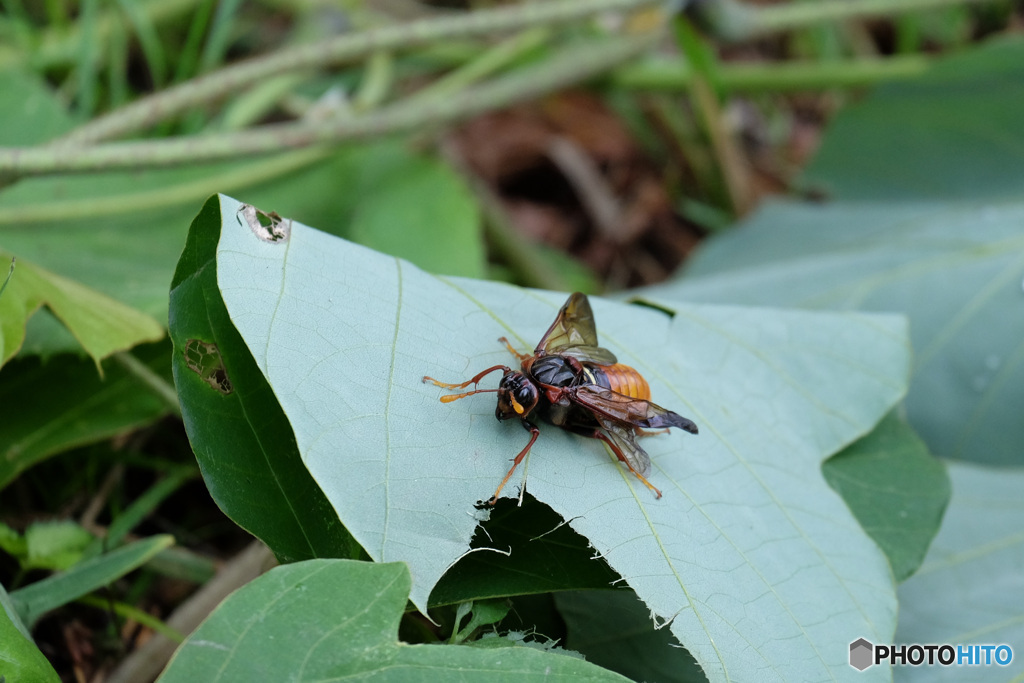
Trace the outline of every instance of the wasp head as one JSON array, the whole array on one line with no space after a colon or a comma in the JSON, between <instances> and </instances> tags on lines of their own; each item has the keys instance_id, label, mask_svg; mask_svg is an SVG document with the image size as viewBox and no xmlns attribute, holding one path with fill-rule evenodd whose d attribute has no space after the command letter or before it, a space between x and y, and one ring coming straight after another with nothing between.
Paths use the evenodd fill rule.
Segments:
<instances>
[{"instance_id":1,"label":"wasp head","mask_svg":"<svg viewBox=\"0 0 1024 683\"><path fill-rule=\"evenodd\" d=\"M497 391L498 401L495 413L498 420L505 420L518 417L525 418L537 405L539 398L539 391L535 384L522 372L509 370L505 373L500 383Z\"/></svg>"}]
</instances>

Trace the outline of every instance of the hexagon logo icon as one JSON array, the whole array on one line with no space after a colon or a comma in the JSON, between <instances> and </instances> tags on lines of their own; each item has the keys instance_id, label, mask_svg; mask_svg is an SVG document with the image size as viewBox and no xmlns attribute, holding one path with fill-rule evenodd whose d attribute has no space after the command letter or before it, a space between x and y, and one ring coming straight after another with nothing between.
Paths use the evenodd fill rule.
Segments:
<instances>
[{"instance_id":1,"label":"hexagon logo icon","mask_svg":"<svg viewBox=\"0 0 1024 683\"><path fill-rule=\"evenodd\" d=\"M860 671L863 671L873 665L873 646L870 642L863 638L859 639L850 643L850 647L849 662L851 666Z\"/></svg>"}]
</instances>

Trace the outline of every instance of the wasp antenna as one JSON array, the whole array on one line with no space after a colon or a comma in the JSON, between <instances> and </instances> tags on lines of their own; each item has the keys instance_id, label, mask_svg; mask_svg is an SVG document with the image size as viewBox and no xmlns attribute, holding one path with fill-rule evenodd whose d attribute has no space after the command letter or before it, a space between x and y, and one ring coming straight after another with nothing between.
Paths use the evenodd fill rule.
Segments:
<instances>
[{"instance_id":1,"label":"wasp antenna","mask_svg":"<svg viewBox=\"0 0 1024 683\"><path fill-rule=\"evenodd\" d=\"M422 380L424 383L429 382L441 387L449 389L461 389L473 384L478 384L481 379L486 375L497 370L502 370L506 372L510 371L509 367L502 365L497 365L482 371L472 378L461 383L445 383L428 376L424 376Z\"/></svg>"},{"instance_id":2,"label":"wasp antenna","mask_svg":"<svg viewBox=\"0 0 1024 683\"><path fill-rule=\"evenodd\" d=\"M489 389L487 390L476 390L459 394L441 396L440 401L444 403L450 403L456 400L480 393L496 393L498 389Z\"/></svg>"}]
</instances>

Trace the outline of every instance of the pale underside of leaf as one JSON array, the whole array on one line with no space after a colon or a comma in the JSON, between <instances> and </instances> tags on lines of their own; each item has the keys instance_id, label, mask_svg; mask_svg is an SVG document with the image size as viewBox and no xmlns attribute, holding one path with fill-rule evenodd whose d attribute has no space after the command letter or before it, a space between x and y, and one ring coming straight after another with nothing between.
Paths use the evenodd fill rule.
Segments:
<instances>
[{"instance_id":1,"label":"pale underside of leaf","mask_svg":"<svg viewBox=\"0 0 1024 683\"><path fill-rule=\"evenodd\" d=\"M701 663L710 680L805 680L848 676L847 645L858 637L890 639L895 623L894 587L886 561L819 474L822 460L870 429L904 393L909 366L905 320L894 316L813 313L668 304L674 318L646 309L592 299L601 343L648 378L656 402L696 421L701 435L676 434L643 440L653 462L652 482L665 492L660 501L608 456L601 445L543 424L541 437L521 471L532 495L551 506L594 546ZM351 533L376 561L407 561L413 576L412 600L421 610L441 573L466 551L479 517L473 503L488 497L529 435L516 425L495 422L493 394L440 404L441 389L419 382L423 374L456 383L489 366L516 361L496 340L504 334L520 350L532 349L566 295L522 290L503 284L431 277L414 267L295 224L287 244L260 242L235 219L240 204L221 197L223 224L218 257L219 283L228 311L289 417L306 464ZM515 497L518 472L505 494ZM878 666L866 675L886 676Z\"/></svg>"}]
</instances>

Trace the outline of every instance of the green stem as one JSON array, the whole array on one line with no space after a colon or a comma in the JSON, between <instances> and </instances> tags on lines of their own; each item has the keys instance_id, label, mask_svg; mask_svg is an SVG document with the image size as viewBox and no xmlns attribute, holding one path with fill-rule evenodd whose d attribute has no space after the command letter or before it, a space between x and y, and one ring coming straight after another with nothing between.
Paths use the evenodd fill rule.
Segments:
<instances>
[{"instance_id":1,"label":"green stem","mask_svg":"<svg viewBox=\"0 0 1024 683\"><path fill-rule=\"evenodd\" d=\"M203 201L210 195L210 177L170 182L152 189L136 190L126 183L121 192L69 199L56 199L42 203L28 203L11 207L0 213L0 226L114 216L141 212ZM235 190L274 180L302 170L329 156L332 150L324 146L316 146L266 157L241 166L225 169L216 175L218 191L228 194Z\"/></svg>"},{"instance_id":2,"label":"green stem","mask_svg":"<svg viewBox=\"0 0 1024 683\"><path fill-rule=\"evenodd\" d=\"M408 98L406 102L425 102L450 96L491 75L505 68L530 51L544 44L552 32L546 27L537 27L520 33L492 47L475 59L441 77Z\"/></svg>"},{"instance_id":3,"label":"green stem","mask_svg":"<svg viewBox=\"0 0 1024 683\"><path fill-rule=\"evenodd\" d=\"M445 99L409 106L399 103L364 116L341 120L316 121L271 125L235 133L191 136L165 140L121 142L81 148L54 144L30 148L0 148L0 173L37 174L162 166L236 158L408 130L459 120L516 102L527 100L587 79L612 68L650 47L654 36L646 35L591 42L568 50L540 63Z\"/></svg>"},{"instance_id":4,"label":"green stem","mask_svg":"<svg viewBox=\"0 0 1024 683\"><path fill-rule=\"evenodd\" d=\"M931 60L923 55L908 55L881 59L861 59L853 61L835 62L750 64L720 63L716 70L717 78L716 83L724 92L781 92L863 87L882 82L909 79L919 76L929 68ZM656 91L677 91L689 89L693 81L692 71L683 58L666 58L649 59L620 67L612 75L613 83L626 88Z\"/></svg>"},{"instance_id":5,"label":"green stem","mask_svg":"<svg viewBox=\"0 0 1024 683\"><path fill-rule=\"evenodd\" d=\"M107 549L118 547L129 532L146 518L166 499L197 473L191 468L179 466L158 481L128 506L124 511L117 515L107 529L104 537L94 539L84 551L82 560L99 555Z\"/></svg>"},{"instance_id":6,"label":"green stem","mask_svg":"<svg viewBox=\"0 0 1024 683\"><path fill-rule=\"evenodd\" d=\"M112 609L119 616L126 619L131 619L163 635L174 642L180 643L184 641L185 635L165 624L155 617L135 607L119 601L110 601L91 595L79 598L75 602L103 610Z\"/></svg>"},{"instance_id":7,"label":"green stem","mask_svg":"<svg viewBox=\"0 0 1024 683\"><path fill-rule=\"evenodd\" d=\"M394 84L394 61L390 52L378 51L369 56L363 74L362 81L352 100L352 106L355 111L360 112L372 110L384 102Z\"/></svg>"},{"instance_id":8,"label":"green stem","mask_svg":"<svg viewBox=\"0 0 1024 683\"><path fill-rule=\"evenodd\" d=\"M327 40L280 50L270 55L241 62L142 99L82 126L58 141L81 144L128 135L195 107L220 99L253 83L283 73L344 63L377 51L407 49L443 40L516 30L538 25L545 26L568 22L611 10L626 10L654 4L659 0L560 0L556 2L533 3L470 13L461 16L424 20L335 37Z\"/></svg>"},{"instance_id":9,"label":"green stem","mask_svg":"<svg viewBox=\"0 0 1024 683\"><path fill-rule=\"evenodd\" d=\"M816 0L812 2L790 2L756 7L734 0L713 0L700 7L701 18L708 23L716 37L727 40L746 40L758 36L797 29L824 23L832 23L845 20L890 16L952 5L964 5L993 0Z\"/></svg>"}]
</instances>

